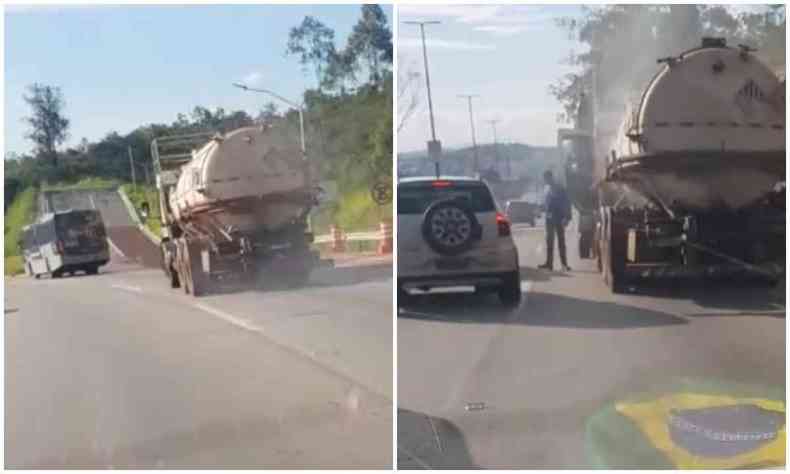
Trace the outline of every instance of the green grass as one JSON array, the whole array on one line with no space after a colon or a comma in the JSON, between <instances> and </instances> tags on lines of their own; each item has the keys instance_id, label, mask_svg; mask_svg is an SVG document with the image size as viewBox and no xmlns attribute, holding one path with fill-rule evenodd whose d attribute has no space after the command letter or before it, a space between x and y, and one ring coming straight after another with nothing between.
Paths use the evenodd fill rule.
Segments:
<instances>
[{"instance_id":1,"label":"green grass","mask_svg":"<svg viewBox=\"0 0 790 474\"><path fill-rule=\"evenodd\" d=\"M30 187L19 193L6 211L4 223L4 257L20 255L18 243L21 236L22 228L32 222L35 216L36 198L37 193L35 188Z\"/></svg>"},{"instance_id":2,"label":"green grass","mask_svg":"<svg viewBox=\"0 0 790 474\"><path fill-rule=\"evenodd\" d=\"M42 191L60 191L86 189L91 189L112 188L120 185L121 181L114 179L110 179L98 177L86 177L74 182L63 182L42 186Z\"/></svg>"},{"instance_id":3,"label":"green grass","mask_svg":"<svg viewBox=\"0 0 790 474\"><path fill-rule=\"evenodd\" d=\"M23 269L24 262L22 256L11 256L9 257L5 257L4 262L5 262L4 271L5 276L12 276L24 273L24 267Z\"/></svg>"},{"instance_id":4,"label":"green grass","mask_svg":"<svg viewBox=\"0 0 790 474\"><path fill-rule=\"evenodd\" d=\"M383 206L378 205L372 201L368 190L357 190L341 195L338 204L337 210L334 215L334 222L338 225L346 232L367 231L377 229L382 221L392 222L392 215L393 207L391 203Z\"/></svg>"},{"instance_id":5,"label":"green grass","mask_svg":"<svg viewBox=\"0 0 790 474\"><path fill-rule=\"evenodd\" d=\"M158 191L152 186L125 184L120 187L124 192L138 211L138 215L143 202L148 202L150 209L150 213L147 219L143 223L155 236L161 236L161 222Z\"/></svg>"}]
</instances>

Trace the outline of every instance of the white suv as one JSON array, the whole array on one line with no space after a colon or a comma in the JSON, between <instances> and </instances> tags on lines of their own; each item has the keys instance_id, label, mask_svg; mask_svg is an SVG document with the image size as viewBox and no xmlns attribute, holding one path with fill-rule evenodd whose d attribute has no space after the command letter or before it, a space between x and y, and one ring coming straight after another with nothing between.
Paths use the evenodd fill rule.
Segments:
<instances>
[{"instance_id":1,"label":"white suv","mask_svg":"<svg viewBox=\"0 0 790 474\"><path fill-rule=\"evenodd\" d=\"M518 253L511 234L510 223L505 215L498 210L489 187L481 180L462 177L447 177L437 178L422 177L401 179L398 183L397 222L397 262L398 304L402 305L413 289L428 290L439 287L472 286L477 291L495 290L506 306L517 306L521 297L521 290Z\"/></svg>"}]
</instances>

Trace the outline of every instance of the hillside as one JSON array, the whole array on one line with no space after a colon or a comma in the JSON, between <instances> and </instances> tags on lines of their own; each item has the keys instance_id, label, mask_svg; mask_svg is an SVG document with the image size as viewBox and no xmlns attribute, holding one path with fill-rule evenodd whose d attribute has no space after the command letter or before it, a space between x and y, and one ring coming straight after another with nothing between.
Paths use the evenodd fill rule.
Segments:
<instances>
[{"instance_id":1,"label":"hillside","mask_svg":"<svg viewBox=\"0 0 790 474\"><path fill-rule=\"evenodd\" d=\"M483 144L478 146L479 167L482 172L493 169L504 179L520 179L531 181L536 177L540 180L543 172L548 169L554 170L555 174L560 172L559 156L557 150L552 147L540 147L517 143L511 144L498 144L496 148L493 144ZM474 152L472 147L465 148L444 150L442 161L442 175L473 175ZM427 152L406 152L398 155L398 177L429 175L434 173L433 163L428 160ZM508 173L508 160L510 168Z\"/></svg>"}]
</instances>

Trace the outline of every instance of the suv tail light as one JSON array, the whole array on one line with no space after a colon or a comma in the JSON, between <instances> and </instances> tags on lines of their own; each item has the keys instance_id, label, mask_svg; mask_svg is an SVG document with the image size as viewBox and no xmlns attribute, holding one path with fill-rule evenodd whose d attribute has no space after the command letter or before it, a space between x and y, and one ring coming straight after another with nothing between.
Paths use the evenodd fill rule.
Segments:
<instances>
[{"instance_id":1,"label":"suv tail light","mask_svg":"<svg viewBox=\"0 0 790 474\"><path fill-rule=\"evenodd\" d=\"M499 237L510 236L511 234L511 224L509 220L505 215L500 212L496 212L496 220Z\"/></svg>"},{"instance_id":2,"label":"suv tail light","mask_svg":"<svg viewBox=\"0 0 790 474\"><path fill-rule=\"evenodd\" d=\"M453 184L449 181L445 180L436 180L432 182L432 186L435 187L449 187Z\"/></svg>"}]
</instances>

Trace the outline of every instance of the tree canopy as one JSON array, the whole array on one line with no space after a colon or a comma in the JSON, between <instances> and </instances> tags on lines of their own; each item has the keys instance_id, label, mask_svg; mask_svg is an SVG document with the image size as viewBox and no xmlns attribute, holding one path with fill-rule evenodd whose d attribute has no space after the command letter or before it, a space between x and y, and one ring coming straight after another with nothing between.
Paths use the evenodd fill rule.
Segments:
<instances>
[{"instance_id":1,"label":"tree canopy","mask_svg":"<svg viewBox=\"0 0 790 474\"><path fill-rule=\"evenodd\" d=\"M717 5L613 5L605 6L583 7L582 19L560 18L557 23L568 32L569 37L582 43L586 49L573 52L563 62L575 67L574 71L559 78L548 90L562 105L564 111L558 119L563 122L573 122L582 94L591 92L593 67L596 71L596 96L598 101L605 101L628 94L642 87L656 71L656 59L671 56L699 45L703 36L724 37L729 45L745 44L758 50L757 54L775 69L784 68L785 46L785 11L783 5L772 5L761 10L751 9L738 13L730 7Z\"/></svg>"},{"instance_id":2,"label":"tree canopy","mask_svg":"<svg viewBox=\"0 0 790 474\"><path fill-rule=\"evenodd\" d=\"M23 99L31 108L31 115L24 120L30 125L30 130L25 136L35 143L37 154L51 160L54 165L57 161L56 147L64 142L68 137L69 120L62 115L65 104L61 88L35 83L28 87L28 95L24 95Z\"/></svg>"}]
</instances>

